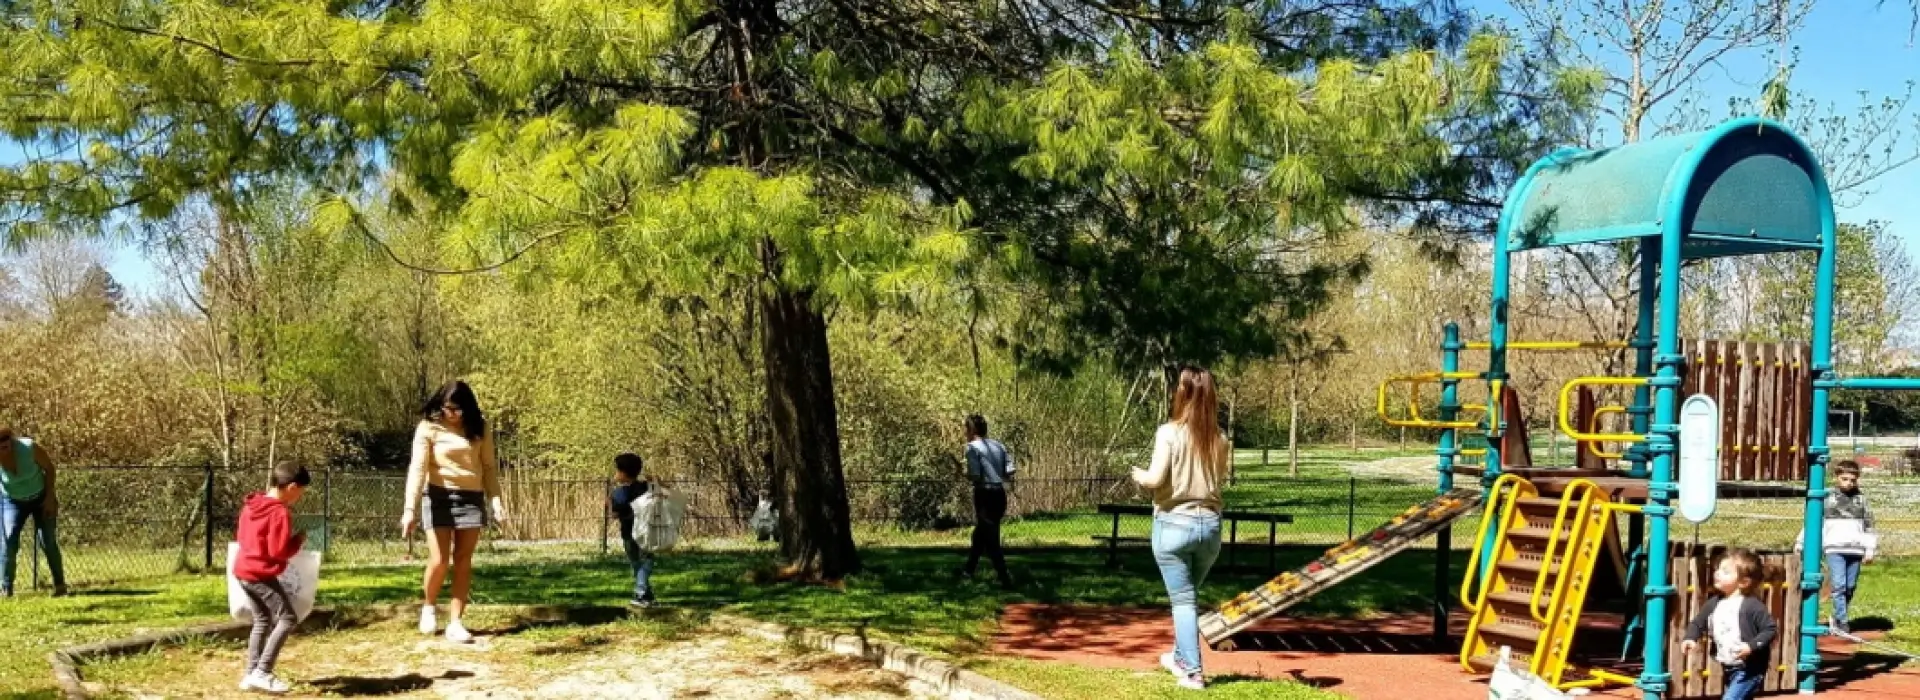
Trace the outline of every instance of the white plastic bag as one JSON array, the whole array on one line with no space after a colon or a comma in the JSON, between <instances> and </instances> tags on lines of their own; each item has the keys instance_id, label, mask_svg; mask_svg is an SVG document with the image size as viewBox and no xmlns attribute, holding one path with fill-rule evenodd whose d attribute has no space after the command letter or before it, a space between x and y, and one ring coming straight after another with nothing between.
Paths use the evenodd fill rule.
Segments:
<instances>
[{"instance_id":1,"label":"white plastic bag","mask_svg":"<svg viewBox=\"0 0 1920 700\"><path fill-rule=\"evenodd\" d=\"M1489 700L1570 700L1571 696L1556 689L1544 680L1532 675L1528 670L1514 666L1510 661L1510 647L1502 646L1489 683Z\"/></svg>"},{"instance_id":2,"label":"white plastic bag","mask_svg":"<svg viewBox=\"0 0 1920 700\"><path fill-rule=\"evenodd\" d=\"M635 525L634 538L640 548L649 552L663 552L671 549L678 543L680 526L684 512L684 503L664 489L655 488L650 490L634 502Z\"/></svg>"},{"instance_id":3,"label":"white plastic bag","mask_svg":"<svg viewBox=\"0 0 1920 700\"><path fill-rule=\"evenodd\" d=\"M755 511L749 520L749 526L756 535L764 538L769 537L773 534L777 524L776 516L773 511L773 505L771 501L766 499L760 499Z\"/></svg>"},{"instance_id":4,"label":"white plastic bag","mask_svg":"<svg viewBox=\"0 0 1920 700\"><path fill-rule=\"evenodd\" d=\"M321 559L319 552L311 550L303 550L291 558L286 569L278 579L291 601L297 620L305 620L310 613L315 602ZM247 621L252 619L252 611L246 596L234 574L234 567L239 555L239 542L229 543L227 559L227 578L230 614L236 620Z\"/></svg>"}]
</instances>

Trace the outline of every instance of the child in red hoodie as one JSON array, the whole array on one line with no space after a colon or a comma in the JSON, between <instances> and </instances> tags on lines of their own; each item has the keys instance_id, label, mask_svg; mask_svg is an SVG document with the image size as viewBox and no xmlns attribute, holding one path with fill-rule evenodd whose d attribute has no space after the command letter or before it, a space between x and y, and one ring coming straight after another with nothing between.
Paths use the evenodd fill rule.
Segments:
<instances>
[{"instance_id":1,"label":"child in red hoodie","mask_svg":"<svg viewBox=\"0 0 1920 700\"><path fill-rule=\"evenodd\" d=\"M238 523L236 539L240 546L233 572L248 600L253 620L248 649L247 669L239 689L278 694L288 693L289 685L274 676L273 671L280 651L297 622L291 599L278 580L293 556L298 553L305 541L305 534L293 530L289 507L300 500L311 480L308 470L296 464L282 463L274 467L270 490L248 496Z\"/></svg>"}]
</instances>

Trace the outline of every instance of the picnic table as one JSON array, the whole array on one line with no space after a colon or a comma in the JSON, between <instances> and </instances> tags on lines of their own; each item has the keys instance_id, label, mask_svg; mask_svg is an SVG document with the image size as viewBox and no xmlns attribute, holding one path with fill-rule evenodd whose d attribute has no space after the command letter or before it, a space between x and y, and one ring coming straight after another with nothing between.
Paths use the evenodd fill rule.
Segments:
<instances>
[{"instance_id":1,"label":"picnic table","mask_svg":"<svg viewBox=\"0 0 1920 700\"><path fill-rule=\"evenodd\" d=\"M1240 522L1265 523L1268 527L1268 570L1272 570L1277 564L1277 525L1282 524L1291 524L1294 520L1291 514L1233 510L1222 511L1221 518L1228 528L1228 534L1223 547L1228 558L1224 568L1233 568L1235 559L1233 543L1237 542L1237 527ZM1118 547L1121 542L1138 543L1147 543L1151 540L1146 537L1121 537L1119 533L1121 517L1129 515L1152 517L1154 510L1151 505L1106 503L1098 505L1098 512L1112 517L1111 535L1093 535L1093 540L1108 543L1108 566L1116 566L1118 562Z\"/></svg>"}]
</instances>

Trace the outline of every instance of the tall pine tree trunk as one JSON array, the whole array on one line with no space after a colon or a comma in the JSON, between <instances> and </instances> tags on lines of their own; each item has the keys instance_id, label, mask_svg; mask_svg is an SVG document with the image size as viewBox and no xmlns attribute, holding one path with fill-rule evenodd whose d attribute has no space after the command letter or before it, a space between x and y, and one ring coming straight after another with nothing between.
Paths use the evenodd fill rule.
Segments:
<instances>
[{"instance_id":1,"label":"tall pine tree trunk","mask_svg":"<svg viewBox=\"0 0 1920 700\"><path fill-rule=\"evenodd\" d=\"M773 498L782 510L780 552L792 576L810 579L838 580L861 569L851 530L850 506L842 467L826 320L813 306L811 292L780 288L762 292L762 350L767 386L766 401L771 430Z\"/></svg>"}]
</instances>

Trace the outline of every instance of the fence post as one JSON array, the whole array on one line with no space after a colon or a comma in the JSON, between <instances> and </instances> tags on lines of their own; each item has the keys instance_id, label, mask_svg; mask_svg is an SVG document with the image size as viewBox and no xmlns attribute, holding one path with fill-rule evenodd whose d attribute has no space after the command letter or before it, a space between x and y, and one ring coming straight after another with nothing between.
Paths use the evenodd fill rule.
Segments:
<instances>
[{"instance_id":1,"label":"fence post","mask_svg":"<svg viewBox=\"0 0 1920 700\"><path fill-rule=\"evenodd\" d=\"M1347 516L1347 539L1352 540L1354 536L1356 499L1357 482L1357 478L1350 476L1349 481L1348 518Z\"/></svg>"},{"instance_id":2,"label":"fence post","mask_svg":"<svg viewBox=\"0 0 1920 700\"><path fill-rule=\"evenodd\" d=\"M332 467L328 466L324 473L323 494L322 552L324 554L330 553L331 538L331 515Z\"/></svg>"},{"instance_id":3,"label":"fence post","mask_svg":"<svg viewBox=\"0 0 1920 700\"><path fill-rule=\"evenodd\" d=\"M603 506L602 511L602 557L610 555L610 529L611 509L607 506ZM603 493L611 493L611 479L603 480Z\"/></svg>"},{"instance_id":4,"label":"fence post","mask_svg":"<svg viewBox=\"0 0 1920 700\"><path fill-rule=\"evenodd\" d=\"M213 466L210 462L205 468L205 479L203 509L205 516L204 547L204 560L203 567L204 571L212 571L213 549L213 539L215 471Z\"/></svg>"}]
</instances>

